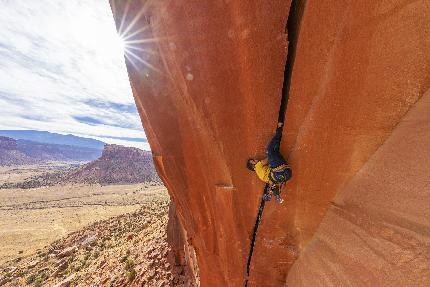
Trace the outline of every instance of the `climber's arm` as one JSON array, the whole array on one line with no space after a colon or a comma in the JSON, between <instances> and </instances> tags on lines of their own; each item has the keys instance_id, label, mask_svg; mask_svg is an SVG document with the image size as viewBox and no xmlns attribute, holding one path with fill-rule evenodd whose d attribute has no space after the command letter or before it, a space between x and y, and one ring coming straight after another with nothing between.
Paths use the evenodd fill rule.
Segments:
<instances>
[{"instance_id":1,"label":"climber's arm","mask_svg":"<svg viewBox=\"0 0 430 287\"><path fill-rule=\"evenodd\" d=\"M261 164L265 166L268 165L268 158L267 157L259 162L263 163Z\"/></svg>"}]
</instances>

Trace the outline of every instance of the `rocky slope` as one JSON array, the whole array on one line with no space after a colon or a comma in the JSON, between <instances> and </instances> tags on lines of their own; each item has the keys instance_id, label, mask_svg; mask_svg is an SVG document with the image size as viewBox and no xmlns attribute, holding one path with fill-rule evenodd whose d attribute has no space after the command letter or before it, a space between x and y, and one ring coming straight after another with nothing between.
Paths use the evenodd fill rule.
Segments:
<instances>
[{"instance_id":1,"label":"rocky slope","mask_svg":"<svg viewBox=\"0 0 430 287\"><path fill-rule=\"evenodd\" d=\"M128 69L136 102L154 155L157 168L177 207L177 215L180 222L177 232L185 233L189 243L196 251L202 286L245 286L247 268L251 269L248 286L285 286L287 279L289 286L336 285L336 276L344 276L342 282L376 286L380 282L394 282L398 274L408 273L405 286L429 285L426 267L430 261L423 252L428 240L428 220L410 215L418 201L413 203L401 197L402 190L392 188L388 182L397 176L396 170L405 170L415 154L400 155L406 150L428 152L421 141L408 141L405 150L393 150L398 156L396 168L386 169L375 179L378 189L371 188L373 182L365 179L375 170L365 164L373 158L379 164L384 160L375 153L386 144L408 111L416 105L430 86L430 39L430 7L428 1L404 1L398 0L376 1L292 1L304 10L301 18L289 13L289 1L174 1L152 2L110 0L118 30L132 41L134 57L126 54ZM294 170L294 177L284 190L285 205L278 206L271 202L266 206L256 239L252 262L247 266L252 235L263 184L243 166L249 157L264 157L264 149L276 124L281 97L286 56L286 39L285 28L288 17L293 17L297 44L281 150L288 158ZM414 197L429 203L427 179L418 171L407 174L413 179L407 182L415 192ZM324 217L329 218L336 207L329 208L336 195L355 193L355 197L347 197L347 208L339 207L343 225L334 217L319 227ZM404 128L417 133L426 133L427 117ZM391 198L391 209L400 212L376 211L384 198ZM378 204L361 203L368 195L367 190L373 190ZM359 175L364 179L362 188L346 187ZM357 241L354 249L342 242L353 238ZM363 251L364 244L372 251L371 262ZM405 254L403 259L394 256L387 260L386 254ZM429 161L421 161L424 172L428 170ZM371 270L359 267L367 264L377 267ZM342 234L334 230L336 226L344 226ZM381 244L377 242L391 237L391 242ZM322 279L308 284L308 278ZM349 206L352 202L358 204L357 210ZM389 261L389 268L378 268ZM294 279L287 274L292 267ZM411 230L414 234L412 238L405 230ZM311 256L313 249L319 257ZM302 266L316 266L314 270Z\"/></svg>"},{"instance_id":2,"label":"rocky slope","mask_svg":"<svg viewBox=\"0 0 430 287\"><path fill-rule=\"evenodd\" d=\"M142 286L155 287L164 286L191 287L196 286L193 282L188 280L188 268L179 262L175 262L166 232L168 216L168 198L161 199L157 198L147 203L137 212L98 222L84 229L69 235L38 251L35 255L24 258L19 258L0 266L0 286L128 286Z\"/></svg>"},{"instance_id":3,"label":"rocky slope","mask_svg":"<svg viewBox=\"0 0 430 287\"><path fill-rule=\"evenodd\" d=\"M17 140L10 138L0 136L0 166L21 165L39 163L54 161L88 161L93 160L99 157L101 153L99 149L64 145L41 143L24 140Z\"/></svg>"},{"instance_id":4,"label":"rocky slope","mask_svg":"<svg viewBox=\"0 0 430 287\"><path fill-rule=\"evenodd\" d=\"M14 139L6 137L0 137L0 165L3 166L20 165L27 164L31 164L36 162L36 160L28 156L22 152L18 150L17 143Z\"/></svg>"}]
</instances>

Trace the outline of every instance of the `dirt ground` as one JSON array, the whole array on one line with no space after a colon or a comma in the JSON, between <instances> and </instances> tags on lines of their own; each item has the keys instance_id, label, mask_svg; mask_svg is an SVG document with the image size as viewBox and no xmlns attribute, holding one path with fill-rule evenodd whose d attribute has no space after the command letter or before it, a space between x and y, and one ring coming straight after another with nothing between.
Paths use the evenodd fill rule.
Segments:
<instances>
[{"instance_id":1,"label":"dirt ground","mask_svg":"<svg viewBox=\"0 0 430 287\"><path fill-rule=\"evenodd\" d=\"M196 287L195 281L190 279L186 266L175 260L175 255L167 239L167 229L169 201L167 194L160 192L147 195L139 210L96 222L69 234L28 256L19 257L0 265L0 286L8 287L25 286L39 287L46 286L56 286L85 287L89 286L134 287L142 286L149 287Z\"/></svg>"},{"instance_id":2,"label":"dirt ground","mask_svg":"<svg viewBox=\"0 0 430 287\"><path fill-rule=\"evenodd\" d=\"M41 175L47 173L67 170L73 168L79 167L81 165L85 162L47 162L49 163L44 163L32 165L12 166L0 166L0 185L7 183L15 183L20 182L29 177Z\"/></svg>"},{"instance_id":3,"label":"dirt ground","mask_svg":"<svg viewBox=\"0 0 430 287\"><path fill-rule=\"evenodd\" d=\"M142 204L154 198L169 199L166 190L163 186L154 186L142 184L132 185L112 185L108 186L92 185L79 185L58 186L30 189L0 189L0 264L12 259L29 255L71 232L76 231L94 222L138 210ZM40 167L34 166L0 168L0 182L4 182L5 177L10 181L17 181L47 170L58 169L48 165ZM60 168L65 167L60 164Z\"/></svg>"}]
</instances>

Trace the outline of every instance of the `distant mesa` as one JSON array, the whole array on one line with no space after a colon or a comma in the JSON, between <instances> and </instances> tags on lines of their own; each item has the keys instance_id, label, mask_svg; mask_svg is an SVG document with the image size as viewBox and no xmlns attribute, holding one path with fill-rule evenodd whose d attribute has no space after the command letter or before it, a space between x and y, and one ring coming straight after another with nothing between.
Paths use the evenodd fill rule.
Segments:
<instances>
[{"instance_id":1,"label":"distant mesa","mask_svg":"<svg viewBox=\"0 0 430 287\"><path fill-rule=\"evenodd\" d=\"M160 182L160 180L155 169L151 152L141 150L137 148L120 146L120 145L109 144L105 146L101 157L98 159L85 165L81 168L65 176L63 182L93 184L100 184L104 185L111 184L131 184L145 182Z\"/></svg>"}]
</instances>

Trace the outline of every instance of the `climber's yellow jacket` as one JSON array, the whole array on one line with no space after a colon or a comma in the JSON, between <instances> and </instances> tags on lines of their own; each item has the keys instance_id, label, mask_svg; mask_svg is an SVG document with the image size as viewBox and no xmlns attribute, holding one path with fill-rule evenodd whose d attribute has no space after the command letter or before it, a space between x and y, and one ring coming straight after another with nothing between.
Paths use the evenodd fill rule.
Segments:
<instances>
[{"instance_id":1,"label":"climber's yellow jacket","mask_svg":"<svg viewBox=\"0 0 430 287\"><path fill-rule=\"evenodd\" d=\"M271 168L267 165L263 165L261 161L260 161L255 164L255 171L259 179L263 181L264 182L269 183L269 176L271 172Z\"/></svg>"}]
</instances>

